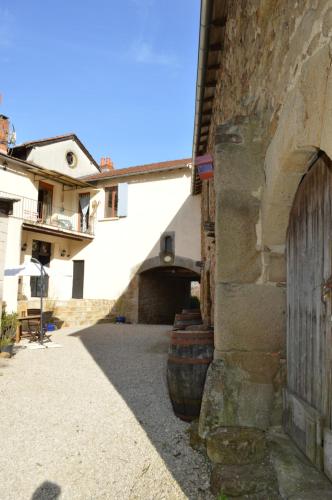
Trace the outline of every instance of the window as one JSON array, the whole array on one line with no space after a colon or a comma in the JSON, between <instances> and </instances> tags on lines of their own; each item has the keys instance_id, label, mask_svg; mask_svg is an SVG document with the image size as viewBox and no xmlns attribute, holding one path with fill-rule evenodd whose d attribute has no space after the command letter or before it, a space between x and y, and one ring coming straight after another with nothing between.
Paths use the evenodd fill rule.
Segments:
<instances>
[{"instance_id":1,"label":"window","mask_svg":"<svg viewBox=\"0 0 332 500\"><path fill-rule=\"evenodd\" d=\"M114 218L118 216L118 186L114 186L106 188L106 194L105 213L105 217L108 218Z\"/></svg>"},{"instance_id":2,"label":"window","mask_svg":"<svg viewBox=\"0 0 332 500\"><path fill-rule=\"evenodd\" d=\"M71 151L68 151L66 154L66 160L69 167L73 168L75 167L77 163L77 159L75 154Z\"/></svg>"},{"instance_id":3,"label":"window","mask_svg":"<svg viewBox=\"0 0 332 500\"><path fill-rule=\"evenodd\" d=\"M89 227L90 205L90 193L82 193L80 194L79 195L79 231L86 233L90 232L89 231Z\"/></svg>"},{"instance_id":4,"label":"window","mask_svg":"<svg viewBox=\"0 0 332 500\"><path fill-rule=\"evenodd\" d=\"M51 259L51 243L38 240L33 240L32 245L32 257L35 258L44 265L49 266ZM31 276L30 279L31 297L41 297L41 280L40 276ZM49 279L48 275L44 277L43 284L43 296L46 297L48 296L48 291Z\"/></svg>"},{"instance_id":5,"label":"window","mask_svg":"<svg viewBox=\"0 0 332 500\"><path fill-rule=\"evenodd\" d=\"M53 186L39 180L38 197L38 220L44 223L51 223L52 209Z\"/></svg>"},{"instance_id":6,"label":"window","mask_svg":"<svg viewBox=\"0 0 332 500\"><path fill-rule=\"evenodd\" d=\"M174 231L170 231L161 235L160 244L160 252L163 254L174 254L175 252L175 233Z\"/></svg>"},{"instance_id":7,"label":"window","mask_svg":"<svg viewBox=\"0 0 332 500\"><path fill-rule=\"evenodd\" d=\"M172 237L170 235L166 235L164 241L164 251L170 253L173 251L173 244Z\"/></svg>"}]
</instances>

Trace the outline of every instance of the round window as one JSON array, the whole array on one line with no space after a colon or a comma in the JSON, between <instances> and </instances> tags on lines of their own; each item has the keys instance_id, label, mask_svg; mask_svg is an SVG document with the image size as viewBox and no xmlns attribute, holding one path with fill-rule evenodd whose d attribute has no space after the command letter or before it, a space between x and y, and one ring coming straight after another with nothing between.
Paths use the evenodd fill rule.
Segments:
<instances>
[{"instance_id":1,"label":"round window","mask_svg":"<svg viewBox=\"0 0 332 500\"><path fill-rule=\"evenodd\" d=\"M76 166L77 160L76 155L71 151L70 151L66 153L66 160L69 167L74 168Z\"/></svg>"}]
</instances>

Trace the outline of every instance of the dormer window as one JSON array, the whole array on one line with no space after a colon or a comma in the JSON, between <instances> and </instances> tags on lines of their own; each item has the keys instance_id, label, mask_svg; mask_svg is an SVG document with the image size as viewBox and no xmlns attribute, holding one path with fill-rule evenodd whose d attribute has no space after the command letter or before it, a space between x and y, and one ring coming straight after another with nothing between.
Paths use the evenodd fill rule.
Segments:
<instances>
[{"instance_id":1,"label":"dormer window","mask_svg":"<svg viewBox=\"0 0 332 500\"><path fill-rule=\"evenodd\" d=\"M66 154L66 159L67 163L70 168L74 168L75 167L77 163L77 159L75 154L72 151L68 151Z\"/></svg>"}]
</instances>

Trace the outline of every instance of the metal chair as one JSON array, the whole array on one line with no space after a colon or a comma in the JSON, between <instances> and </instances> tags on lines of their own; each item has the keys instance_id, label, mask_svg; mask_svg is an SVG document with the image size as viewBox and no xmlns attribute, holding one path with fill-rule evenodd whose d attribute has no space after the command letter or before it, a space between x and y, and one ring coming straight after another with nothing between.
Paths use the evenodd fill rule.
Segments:
<instances>
[{"instance_id":1,"label":"metal chair","mask_svg":"<svg viewBox=\"0 0 332 500\"><path fill-rule=\"evenodd\" d=\"M40 318L29 318L29 316L40 316L41 312L41 308L27 308L27 318L22 322L26 323L26 333L31 337L30 341L34 341L39 340L41 335L40 328L41 324L40 323ZM43 314L43 336L44 340L50 340L51 333L47 334L45 319L45 314ZM22 331L24 331L23 328L23 323L22 326Z\"/></svg>"}]
</instances>

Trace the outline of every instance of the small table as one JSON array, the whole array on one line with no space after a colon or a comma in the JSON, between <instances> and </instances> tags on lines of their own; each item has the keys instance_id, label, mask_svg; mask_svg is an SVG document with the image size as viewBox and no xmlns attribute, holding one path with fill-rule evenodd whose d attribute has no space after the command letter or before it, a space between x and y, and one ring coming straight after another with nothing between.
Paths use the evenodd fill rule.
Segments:
<instances>
[{"instance_id":1,"label":"small table","mask_svg":"<svg viewBox=\"0 0 332 500\"><path fill-rule=\"evenodd\" d=\"M23 321L32 320L39 320L39 330L40 328L40 315L38 314L39 315L34 315L24 316L18 317L18 325L16 331L16 342L19 343L21 339L22 333L22 323Z\"/></svg>"}]
</instances>

